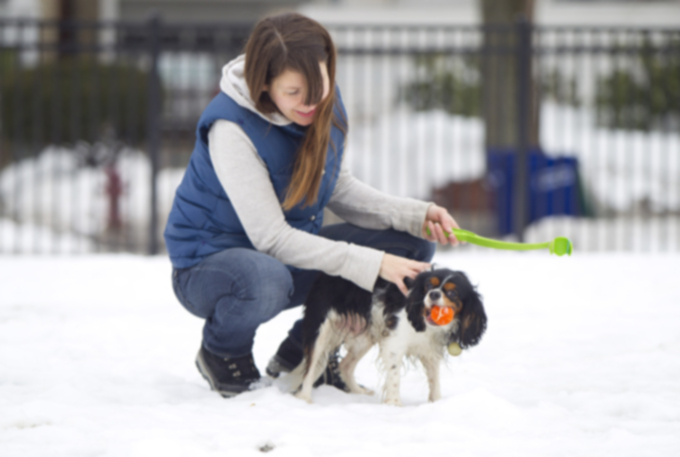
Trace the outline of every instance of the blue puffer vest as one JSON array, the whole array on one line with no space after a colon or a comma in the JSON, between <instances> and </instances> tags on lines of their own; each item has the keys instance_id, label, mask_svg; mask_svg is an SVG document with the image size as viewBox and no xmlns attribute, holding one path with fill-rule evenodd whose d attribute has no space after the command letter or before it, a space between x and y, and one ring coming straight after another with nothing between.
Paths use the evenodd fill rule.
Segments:
<instances>
[{"instance_id":1,"label":"blue puffer vest","mask_svg":"<svg viewBox=\"0 0 680 457\"><path fill-rule=\"evenodd\" d=\"M177 268L186 268L196 265L205 257L225 249L237 247L255 249L248 238L228 196L218 180L210 158L208 146L208 133L214 121L222 119L237 123L248 136L266 165L279 201L283 202L293 169L295 155L307 129L292 123L284 127L271 124L255 113L242 107L221 91L207 107L198 122L195 147L182 181L177 190L164 234L167 249L173 266ZM335 153L329 143L326 162L317 200L314 204L302 208L304 202L284 212L285 219L292 227L314 234L318 233L323 221L323 210L331 196L336 184L344 147L344 133L333 125L331 132L331 140L335 145ZM336 92L343 115L339 119L347 119L337 87Z\"/></svg>"}]
</instances>

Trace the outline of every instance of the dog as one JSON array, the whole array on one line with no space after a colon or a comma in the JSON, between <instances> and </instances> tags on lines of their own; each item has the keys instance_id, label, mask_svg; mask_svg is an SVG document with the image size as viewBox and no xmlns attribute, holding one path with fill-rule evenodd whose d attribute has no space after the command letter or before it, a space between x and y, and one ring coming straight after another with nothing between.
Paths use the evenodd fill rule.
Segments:
<instances>
[{"instance_id":1,"label":"dog","mask_svg":"<svg viewBox=\"0 0 680 457\"><path fill-rule=\"evenodd\" d=\"M303 321L303 361L291 374L290 386L299 386L295 396L311 403L312 385L325 369L329 356L343 344L347 353L340 363L340 375L351 393L374 394L371 390L359 385L353 374L359 361L375 344L379 344L379 360L386 379L383 390L383 403L401 405L399 388L402 364L406 358L419 359L425 370L429 385L429 401L433 402L441 398L439 368L449 344L457 343L463 350L478 344L487 327L487 318L480 295L463 272L446 269L438 269L420 273L415 279L405 278L405 284L409 291L407 297L393 284L378 278L374 292L367 291L347 280L322 273L312 286L305 305ZM430 314L434 305L450 307L454 313L454 319L446 325L438 325Z\"/></svg>"}]
</instances>

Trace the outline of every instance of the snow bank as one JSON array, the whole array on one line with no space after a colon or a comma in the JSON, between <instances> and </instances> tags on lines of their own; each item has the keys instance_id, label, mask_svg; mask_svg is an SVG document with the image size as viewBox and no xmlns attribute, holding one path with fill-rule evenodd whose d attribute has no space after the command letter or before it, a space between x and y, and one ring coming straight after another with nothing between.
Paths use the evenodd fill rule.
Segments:
<instances>
[{"instance_id":1,"label":"snow bank","mask_svg":"<svg viewBox=\"0 0 680 457\"><path fill-rule=\"evenodd\" d=\"M0 171L0 203L5 219L0 218L0 252L90 252L95 246L94 242L85 243L69 241L103 238L108 228L110 200L106 190L107 178L104 168L83 166L83 150L49 146L36 157L24 159ZM122 192L119 198L119 215L125 231L135 239L147 234L151 211L151 165L145 152L125 147L119 153L114 167L122 183ZM164 224L171 207L175 191L184 173L184 169L163 169L158 173L157 183L159 220ZM69 250L68 246L80 245L78 249Z\"/></svg>"},{"instance_id":2,"label":"snow bank","mask_svg":"<svg viewBox=\"0 0 680 457\"><path fill-rule=\"evenodd\" d=\"M574 156L578 158L586 190L599 208L621 212L632 211L642 204L652 212L680 211L680 136L675 132L641 132L605 129L597 126L592 109L577 109L543 102L541 109L541 145L545 153L551 156ZM481 178L485 171L484 125L480 119L453 115L437 110L413 113L402 108L377 116L373 120L353 125L350 131L348 146L353 173L368 184L397 195L426 199L430 197L432 189L446 184L451 181Z\"/></svg>"}]
</instances>

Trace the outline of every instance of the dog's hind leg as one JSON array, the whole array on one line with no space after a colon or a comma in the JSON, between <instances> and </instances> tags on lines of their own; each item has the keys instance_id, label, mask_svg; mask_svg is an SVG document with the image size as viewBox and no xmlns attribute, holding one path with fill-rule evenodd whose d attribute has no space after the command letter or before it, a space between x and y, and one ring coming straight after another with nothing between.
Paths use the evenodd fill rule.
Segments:
<instances>
[{"instance_id":1,"label":"dog's hind leg","mask_svg":"<svg viewBox=\"0 0 680 457\"><path fill-rule=\"evenodd\" d=\"M440 375L439 371L440 367L440 359L433 357L422 357L421 355L420 360L426 372L429 386L429 401L433 402L438 400L441 398L440 379Z\"/></svg>"},{"instance_id":2,"label":"dog's hind leg","mask_svg":"<svg viewBox=\"0 0 680 457\"><path fill-rule=\"evenodd\" d=\"M345 342L347 353L341 362L339 367L342 378L352 393L364 394L369 395L373 395L373 391L364 387L359 385L356 381L354 374L357 364L366 354L374 344L369 334L365 333L352 338L348 338Z\"/></svg>"},{"instance_id":3,"label":"dog's hind leg","mask_svg":"<svg viewBox=\"0 0 680 457\"><path fill-rule=\"evenodd\" d=\"M335 343L333 324L328 318L320 327L319 333L311 350L308 355L310 359L305 361L307 369L303 379L302 386L295 396L310 403L312 402L311 398L314 381L322 374L326 367L328 362L328 355L338 346Z\"/></svg>"}]
</instances>

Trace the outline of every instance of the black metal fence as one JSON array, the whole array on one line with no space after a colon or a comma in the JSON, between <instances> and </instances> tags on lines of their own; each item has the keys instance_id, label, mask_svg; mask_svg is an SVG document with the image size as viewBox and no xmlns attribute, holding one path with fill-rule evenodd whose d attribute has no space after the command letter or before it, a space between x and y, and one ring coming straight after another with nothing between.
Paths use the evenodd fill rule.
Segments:
<instances>
[{"instance_id":1,"label":"black metal fence","mask_svg":"<svg viewBox=\"0 0 680 457\"><path fill-rule=\"evenodd\" d=\"M676 251L680 249L680 30L564 27L547 29L520 22L510 27L376 26L328 24L339 52L337 80L349 115L348 159L356 177L391 194L433 200L449 208L462 226L485 235L543 241L559 235L570 236L578 250ZM158 252L163 249L161 233L178 184L193 147L196 120L219 87L220 67L241 52L251 26L235 24L168 24L156 19L143 23L57 23L14 20L0 20L0 253L58 253L111 251Z\"/></svg>"}]
</instances>

